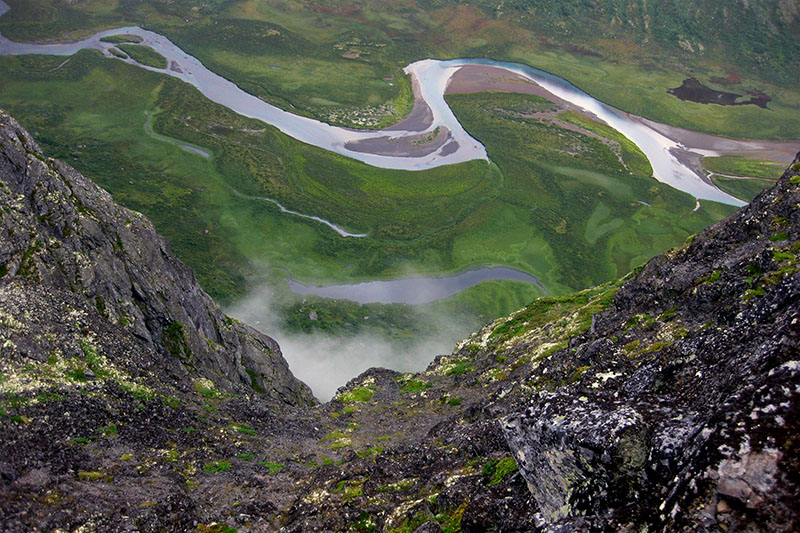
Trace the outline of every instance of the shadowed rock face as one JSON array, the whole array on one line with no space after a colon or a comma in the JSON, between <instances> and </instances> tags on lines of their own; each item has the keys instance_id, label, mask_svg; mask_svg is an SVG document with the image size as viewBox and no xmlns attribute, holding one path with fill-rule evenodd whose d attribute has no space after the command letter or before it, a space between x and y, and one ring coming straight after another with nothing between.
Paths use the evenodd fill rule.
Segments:
<instances>
[{"instance_id":1,"label":"shadowed rock face","mask_svg":"<svg viewBox=\"0 0 800 533\"><path fill-rule=\"evenodd\" d=\"M5 279L18 277L41 286L83 295L109 321L120 325L157 352L180 360L187 376L199 374L232 391L245 387L252 392L254 388L285 404L302 405L315 403L310 390L291 375L275 341L225 316L198 284L192 271L173 255L166 241L156 233L151 223L143 216L115 204L110 195L67 165L45 157L37 145L15 120L0 111L0 201L5 207L0 225L0 275Z\"/></svg>"},{"instance_id":2,"label":"shadowed rock face","mask_svg":"<svg viewBox=\"0 0 800 533\"><path fill-rule=\"evenodd\" d=\"M761 194L748 206L623 279L571 295L540 298L524 309L491 323L414 375L373 368L345 385L328 405L315 405L308 389L291 376L274 341L222 315L144 217L114 204L107 194L67 166L44 157L30 138L7 114L0 117L0 530L175 531L404 531L795 531L800 529L800 308L800 162L796 161L774 188Z\"/></svg>"},{"instance_id":3,"label":"shadowed rock face","mask_svg":"<svg viewBox=\"0 0 800 533\"><path fill-rule=\"evenodd\" d=\"M579 385L535 394L527 409L504 419L504 433L547 522L576 526L587 523L618 528L645 523L684 527L691 523L712 527L790 530L797 526L797 411L800 388L800 281L798 271L800 248L800 188L797 159L776 187L760 195L749 206L698 234L690 244L650 261L637 277L620 288L612 307L595 317L594 332L572 340L573 357L589 367ZM628 349L615 350L608 339L619 339Z\"/></svg>"}]
</instances>

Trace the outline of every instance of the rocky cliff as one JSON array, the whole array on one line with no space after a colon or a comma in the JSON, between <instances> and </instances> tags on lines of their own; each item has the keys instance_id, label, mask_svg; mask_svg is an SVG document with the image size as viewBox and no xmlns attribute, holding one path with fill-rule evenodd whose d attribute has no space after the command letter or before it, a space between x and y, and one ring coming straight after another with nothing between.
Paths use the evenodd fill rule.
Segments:
<instances>
[{"instance_id":1,"label":"rocky cliff","mask_svg":"<svg viewBox=\"0 0 800 533\"><path fill-rule=\"evenodd\" d=\"M0 529L7 531L51 530L112 531L569 531L790 531L800 529L798 415L800 355L800 162L796 161L774 188L761 194L753 203L619 281L563 297L543 297L513 315L486 326L416 375L374 368L346 385L328 405L313 405L307 390L292 378L272 341L222 316L143 217L112 204L108 195L66 166L45 158L15 122L3 114L0 120L0 194L2 209L0 308Z\"/></svg>"},{"instance_id":2,"label":"rocky cliff","mask_svg":"<svg viewBox=\"0 0 800 533\"><path fill-rule=\"evenodd\" d=\"M143 216L115 204L109 194L67 165L45 157L30 136L9 116L0 111L0 198L3 208L0 236L0 279L9 293L20 289L15 285L34 286L52 291L54 300L64 298L60 294L66 291L82 296L102 318L123 328L161 356L171 356L182 364L171 366L183 377L196 374L206 377L224 388L257 390L290 405L304 405L314 401L309 389L291 375L276 343L271 339L225 316L199 286L191 270L173 256L166 241L155 232L151 223ZM31 345L29 349L46 360L47 347Z\"/></svg>"}]
</instances>

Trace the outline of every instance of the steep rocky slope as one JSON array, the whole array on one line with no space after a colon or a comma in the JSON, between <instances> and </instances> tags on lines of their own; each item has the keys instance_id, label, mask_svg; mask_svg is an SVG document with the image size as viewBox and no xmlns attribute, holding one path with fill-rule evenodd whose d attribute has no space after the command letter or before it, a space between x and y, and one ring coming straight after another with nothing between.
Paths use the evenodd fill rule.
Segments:
<instances>
[{"instance_id":1,"label":"steep rocky slope","mask_svg":"<svg viewBox=\"0 0 800 533\"><path fill-rule=\"evenodd\" d=\"M16 278L55 291L67 291L79 294L94 305L98 313L112 323L120 325L161 355L170 355L181 361L184 374L198 373L226 388L252 387L288 404L314 403L307 387L292 377L275 341L225 316L199 286L191 270L173 256L166 241L156 234L150 222L141 215L114 204L110 195L67 165L45 157L30 136L11 118L0 111L0 201L4 207L0 236L0 279ZM40 356L47 350L39 346Z\"/></svg>"},{"instance_id":2,"label":"steep rocky slope","mask_svg":"<svg viewBox=\"0 0 800 533\"><path fill-rule=\"evenodd\" d=\"M0 171L3 221L0 292L0 518L1 530L174 531L642 531L688 530L787 531L799 529L798 396L800 392L800 273L800 162L796 162L774 188L761 194L753 203L622 280L565 297L542 298L509 317L488 325L416 375L374 368L350 382L328 405L311 405L307 391L288 375L276 349L257 360L253 346L273 347L268 340L222 316L143 218L110 203L107 195L67 167L43 157L13 120L0 118ZM249 357L260 362L256 381Z\"/></svg>"}]
</instances>

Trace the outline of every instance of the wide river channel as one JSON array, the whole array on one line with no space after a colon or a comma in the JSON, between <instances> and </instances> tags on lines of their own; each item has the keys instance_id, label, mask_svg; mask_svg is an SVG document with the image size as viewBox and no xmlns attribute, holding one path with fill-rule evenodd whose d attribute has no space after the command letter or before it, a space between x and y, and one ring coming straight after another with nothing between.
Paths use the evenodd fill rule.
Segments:
<instances>
[{"instance_id":1,"label":"wide river channel","mask_svg":"<svg viewBox=\"0 0 800 533\"><path fill-rule=\"evenodd\" d=\"M376 167L414 171L479 159L489 160L484 146L465 131L446 102L444 95L452 75L466 65L486 65L507 70L541 86L557 97L595 116L621 133L637 145L650 161L656 179L701 199L711 200L737 206L744 203L706 182L692 169L680 161L672 152L680 145L647 125L597 100L561 78L526 65L482 59L422 60L408 65L405 70L415 81L421 97L430 109L434 121L424 130L364 131L338 127L282 110L244 91L230 81L209 70L196 58L186 53L164 36L135 26L102 31L81 41L57 44L16 43L0 36L0 55L36 54L70 56L83 49L97 49L107 57L124 61L142 68L178 78L194 86L207 98L245 116L262 120L297 140L353 158ZM508 268L482 268L447 277L412 278L325 287L306 286L292 281L292 288L297 292L344 298L364 302L422 303L420 294L429 294L422 299L428 301L452 295L481 281L494 280L514 280L538 283L534 276ZM395 139L434 131L437 127L448 128L451 137L438 149L422 155L383 155L348 149L360 141L390 137ZM121 60L109 51L115 44L101 41L103 37L122 34L135 35L143 40L140 44L152 47L167 59L167 69L159 69L141 64L129 58ZM314 219L335 229L343 236L361 238L367 235L346 233L332 223L309 214L302 214L282 208L288 214ZM0 0L0 17L11 8Z\"/></svg>"}]
</instances>

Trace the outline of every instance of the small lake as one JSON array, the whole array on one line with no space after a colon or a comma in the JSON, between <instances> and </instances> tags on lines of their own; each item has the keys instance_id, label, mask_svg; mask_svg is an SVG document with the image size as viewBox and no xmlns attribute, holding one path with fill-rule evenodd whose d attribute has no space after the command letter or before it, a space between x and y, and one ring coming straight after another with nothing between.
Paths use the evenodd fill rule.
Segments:
<instances>
[{"instance_id":1,"label":"small lake","mask_svg":"<svg viewBox=\"0 0 800 533\"><path fill-rule=\"evenodd\" d=\"M384 303L423 304L446 298L485 281L509 280L532 283L544 289L536 277L521 271L505 267L489 267L462 272L453 276L439 277L415 277L381 281L373 281L351 284L320 286L308 286L292 280L289 281L290 290L297 293L336 299L344 299L360 303Z\"/></svg>"}]
</instances>

